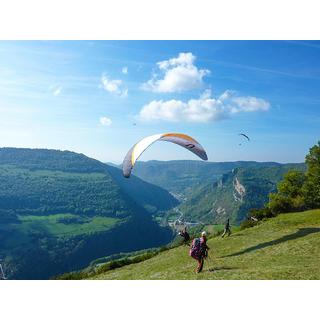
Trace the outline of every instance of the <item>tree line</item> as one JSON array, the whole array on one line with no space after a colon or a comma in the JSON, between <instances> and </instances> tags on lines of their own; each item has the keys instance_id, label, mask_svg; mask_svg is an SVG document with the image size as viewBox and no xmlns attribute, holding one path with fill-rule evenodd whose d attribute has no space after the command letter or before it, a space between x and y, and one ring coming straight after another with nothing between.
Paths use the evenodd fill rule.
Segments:
<instances>
[{"instance_id":1,"label":"tree line","mask_svg":"<svg viewBox=\"0 0 320 320\"><path fill-rule=\"evenodd\" d=\"M281 213L296 212L320 208L320 142L319 142L311 148L305 158L305 162L307 167L307 171L294 170L290 170L285 174L283 179L277 186L277 192L269 194L269 202L261 209L252 209L249 214L248 220L243 223L243 227L254 225L254 222L251 217L261 220L264 218L269 218L277 215Z\"/></svg>"}]
</instances>

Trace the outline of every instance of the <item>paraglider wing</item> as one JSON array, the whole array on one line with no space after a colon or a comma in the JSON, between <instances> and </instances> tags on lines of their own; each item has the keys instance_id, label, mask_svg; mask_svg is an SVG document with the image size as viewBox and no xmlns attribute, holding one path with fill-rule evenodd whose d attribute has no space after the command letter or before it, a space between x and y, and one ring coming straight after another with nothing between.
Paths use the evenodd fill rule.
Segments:
<instances>
[{"instance_id":1,"label":"paraglider wing","mask_svg":"<svg viewBox=\"0 0 320 320\"><path fill-rule=\"evenodd\" d=\"M159 134L150 136L143 139L134 145L128 152L124 159L123 164L123 173L124 177L129 178L131 174L132 169L135 163L140 156L150 145L159 140L162 141L166 141L174 143L179 145L187 149L195 154L203 160L208 160L207 154L203 148L196 140L189 136L184 134L178 133L166 133L164 134Z\"/></svg>"},{"instance_id":2,"label":"paraglider wing","mask_svg":"<svg viewBox=\"0 0 320 320\"><path fill-rule=\"evenodd\" d=\"M187 135L178 133L166 133L168 134L163 134L160 140L165 141L171 142L179 145L187 149L192 152L203 160L208 160L207 154L206 153L204 149L201 145L199 145L201 144L191 137Z\"/></svg>"},{"instance_id":3,"label":"paraglider wing","mask_svg":"<svg viewBox=\"0 0 320 320\"><path fill-rule=\"evenodd\" d=\"M134 145L128 152L125 157L123 161L123 173L124 177L129 178L133 167L136 161L145 150L147 148L156 141L160 139L162 135L160 134L156 134L158 135L149 136L143 139Z\"/></svg>"},{"instance_id":4,"label":"paraglider wing","mask_svg":"<svg viewBox=\"0 0 320 320\"><path fill-rule=\"evenodd\" d=\"M250 139L246 134L242 133L238 134L241 135L245 137L249 142L250 140Z\"/></svg>"}]
</instances>

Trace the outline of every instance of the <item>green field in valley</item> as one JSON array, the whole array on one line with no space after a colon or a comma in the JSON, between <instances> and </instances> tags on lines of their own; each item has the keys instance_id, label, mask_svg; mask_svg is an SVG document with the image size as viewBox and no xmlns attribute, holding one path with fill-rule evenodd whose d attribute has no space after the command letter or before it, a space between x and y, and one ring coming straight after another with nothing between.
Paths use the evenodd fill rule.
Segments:
<instances>
[{"instance_id":1,"label":"green field in valley","mask_svg":"<svg viewBox=\"0 0 320 320\"><path fill-rule=\"evenodd\" d=\"M32 235L42 235L46 237L52 237L56 238L71 237L82 235L89 233L102 232L114 227L119 220L116 218L99 216L87 217L67 213L65 214L59 214L32 216L34 215L18 216L18 222L7 225L3 224L0 224L0 231L8 235L2 240L2 247L4 248L8 247L25 246L31 245L32 239L33 239Z\"/></svg>"},{"instance_id":2,"label":"green field in valley","mask_svg":"<svg viewBox=\"0 0 320 320\"><path fill-rule=\"evenodd\" d=\"M58 237L65 236L74 236L82 234L89 232L95 232L104 231L109 229L115 225L119 219L110 217L99 216L89 217L85 217L72 214L53 214L55 215L39 216L20 216L19 220L23 222L23 228L26 228L28 230L33 229L37 229L43 231L50 235Z\"/></svg>"}]
</instances>

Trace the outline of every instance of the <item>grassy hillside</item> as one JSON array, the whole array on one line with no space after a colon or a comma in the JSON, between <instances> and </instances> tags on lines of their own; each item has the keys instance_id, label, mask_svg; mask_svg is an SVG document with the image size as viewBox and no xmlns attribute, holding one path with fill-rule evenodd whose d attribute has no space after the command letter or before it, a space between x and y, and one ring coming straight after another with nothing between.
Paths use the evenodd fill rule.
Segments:
<instances>
[{"instance_id":1,"label":"grassy hillside","mask_svg":"<svg viewBox=\"0 0 320 320\"><path fill-rule=\"evenodd\" d=\"M283 214L268 220L252 228L237 232L228 238L213 238L208 241L211 259L205 262L204 272L200 274L193 273L197 262L188 256L188 247L182 246L163 252L148 260L135 264L130 265L98 275L93 279L320 279L320 210L305 211L307 212Z\"/></svg>"}]
</instances>

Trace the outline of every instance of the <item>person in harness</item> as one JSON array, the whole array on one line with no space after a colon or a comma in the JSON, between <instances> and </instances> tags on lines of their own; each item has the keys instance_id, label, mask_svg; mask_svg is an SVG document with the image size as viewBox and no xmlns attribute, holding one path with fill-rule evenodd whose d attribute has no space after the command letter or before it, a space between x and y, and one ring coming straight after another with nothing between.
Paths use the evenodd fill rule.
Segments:
<instances>
[{"instance_id":1,"label":"person in harness","mask_svg":"<svg viewBox=\"0 0 320 320\"><path fill-rule=\"evenodd\" d=\"M190 236L188 232L187 233L187 228L185 225L184 229L179 232L179 234L183 239L183 244L189 244L190 238Z\"/></svg>"},{"instance_id":2,"label":"person in harness","mask_svg":"<svg viewBox=\"0 0 320 320\"><path fill-rule=\"evenodd\" d=\"M203 231L200 238L195 238L192 243L190 250L189 255L196 260L197 260L198 264L197 267L195 271L196 273L200 273L202 271L204 263L204 259L206 259L208 255L208 251L210 248L206 245L207 239L207 235L205 231Z\"/></svg>"},{"instance_id":3,"label":"person in harness","mask_svg":"<svg viewBox=\"0 0 320 320\"><path fill-rule=\"evenodd\" d=\"M228 218L225 226L223 234L222 233L222 237L223 239L225 235L228 234L228 238L231 234L230 224L229 219L229 218Z\"/></svg>"}]
</instances>

